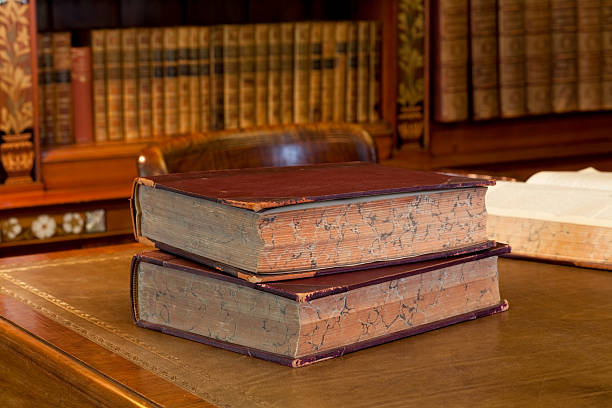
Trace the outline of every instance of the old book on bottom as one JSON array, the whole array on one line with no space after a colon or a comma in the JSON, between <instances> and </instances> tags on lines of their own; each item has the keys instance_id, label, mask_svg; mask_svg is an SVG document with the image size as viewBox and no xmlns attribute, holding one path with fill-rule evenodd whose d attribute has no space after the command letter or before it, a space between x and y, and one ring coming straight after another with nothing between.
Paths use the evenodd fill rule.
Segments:
<instances>
[{"instance_id":1,"label":"old book on bottom","mask_svg":"<svg viewBox=\"0 0 612 408\"><path fill-rule=\"evenodd\" d=\"M367 264L382 262L398 263L425 256L429 258L452 255L489 247L486 235L486 213L484 202L486 187L493 181L453 176L441 173L415 171L372 164L337 164L198 172L141 178L136 181L132 198L135 234L146 241L154 241L161 249L209 264L219 263L245 271L255 280L274 275L274 280L311 276L320 270L332 268L362 268Z\"/></svg>"},{"instance_id":2,"label":"old book on bottom","mask_svg":"<svg viewBox=\"0 0 612 408\"><path fill-rule=\"evenodd\" d=\"M488 250L444 259L289 281L253 284L160 251L142 253L133 257L131 290L133 318L137 325L294 367L298 367L375 345L506 310L509 305L500 299L496 256L510 251L507 245L499 244Z\"/></svg>"},{"instance_id":3,"label":"old book on bottom","mask_svg":"<svg viewBox=\"0 0 612 408\"><path fill-rule=\"evenodd\" d=\"M587 169L577 172L539 172L525 182L500 182L488 192L486 200L488 215L487 227L489 238L510 243L513 249L512 255L573 264L581 266L612 270L612 173Z\"/></svg>"}]
</instances>

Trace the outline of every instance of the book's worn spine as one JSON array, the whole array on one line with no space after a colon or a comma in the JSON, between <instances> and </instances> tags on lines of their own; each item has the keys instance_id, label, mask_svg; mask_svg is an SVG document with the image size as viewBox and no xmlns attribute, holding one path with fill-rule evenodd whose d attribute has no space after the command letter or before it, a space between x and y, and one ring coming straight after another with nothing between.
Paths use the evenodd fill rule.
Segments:
<instances>
[{"instance_id":1,"label":"book's worn spine","mask_svg":"<svg viewBox=\"0 0 612 408\"><path fill-rule=\"evenodd\" d=\"M223 42L223 26L215 26L210 28L210 79L211 83L210 90L210 106L211 112L210 117L211 125L211 129L216 130L223 129L225 124L224 113L224 64L223 55L224 51Z\"/></svg>"},{"instance_id":2,"label":"book's worn spine","mask_svg":"<svg viewBox=\"0 0 612 408\"><path fill-rule=\"evenodd\" d=\"M178 106L178 119L177 126L178 132L183 134L191 131L190 94L190 63L189 58L190 54L189 47L189 26L177 27L177 86L178 94L177 98Z\"/></svg>"},{"instance_id":3,"label":"book's worn spine","mask_svg":"<svg viewBox=\"0 0 612 408\"><path fill-rule=\"evenodd\" d=\"M177 133L179 129L178 125L179 115L178 96L179 92L178 85L178 63L177 52L178 46L177 29L174 27L167 27L162 29L163 41L163 78L164 112L163 116L164 120L164 135L172 135Z\"/></svg>"},{"instance_id":4,"label":"book's worn spine","mask_svg":"<svg viewBox=\"0 0 612 408\"><path fill-rule=\"evenodd\" d=\"M106 111L106 103L105 56L105 30L91 30L92 81L93 106L94 136L95 142L103 142L108 140L108 133Z\"/></svg>"},{"instance_id":5,"label":"book's worn spine","mask_svg":"<svg viewBox=\"0 0 612 408\"><path fill-rule=\"evenodd\" d=\"M357 118L357 78L358 58L357 54L358 48L357 22L348 22L347 44L348 48L347 53L346 87L345 100L345 122L356 122Z\"/></svg>"},{"instance_id":6,"label":"book's worn spine","mask_svg":"<svg viewBox=\"0 0 612 408\"><path fill-rule=\"evenodd\" d=\"M192 26L188 28L189 37L188 52L188 65L189 69L188 73L189 81L189 109L190 122L189 132L195 132L200 131L201 127L200 120L201 116L200 109L200 94L199 71L199 32L198 27Z\"/></svg>"},{"instance_id":7,"label":"book's worn spine","mask_svg":"<svg viewBox=\"0 0 612 408\"><path fill-rule=\"evenodd\" d=\"M268 86L267 95L267 104L268 124L275 125L281 123L281 102L282 98L281 93L281 28L280 24L270 24L268 34L268 77L267 82Z\"/></svg>"},{"instance_id":8,"label":"book's worn spine","mask_svg":"<svg viewBox=\"0 0 612 408\"><path fill-rule=\"evenodd\" d=\"M577 41L576 0L551 0L552 72L552 105L553 111L559 113L574 111L578 108L577 99Z\"/></svg>"},{"instance_id":9,"label":"book's worn spine","mask_svg":"<svg viewBox=\"0 0 612 408\"><path fill-rule=\"evenodd\" d=\"M310 27L309 54L309 69L308 102L308 122L321 122L322 72L322 27L323 23L317 22L312 22Z\"/></svg>"},{"instance_id":10,"label":"book's worn spine","mask_svg":"<svg viewBox=\"0 0 612 408\"><path fill-rule=\"evenodd\" d=\"M210 94L212 64L211 66L211 54L210 31L209 27L198 27L198 44L199 50L198 54L199 74L199 101L200 105L199 112L200 112L199 131L205 131L211 129L211 92Z\"/></svg>"},{"instance_id":11,"label":"book's worn spine","mask_svg":"<svg viewBox=\"0 0 612 408\"><path fill-rule=\"evenodd\" d=\"M40 125L44 128L44 132L45 136L42 140L44 146L52 146L55 142L54 136L55 132L54 126L55 98L55 90L53 74L53 57L51 33L43 33L41 36L41 46L39 47L43 67L39 73L39 80L42 80L43 93L39 97L39 101L42 101L43 107L43 117ZM103 75L101 80L104 80ZM105 112L103 114L105 118Z\"/></svg>"},{"instance_id":12,"label":"book's worn spine","mask_svg":"<svg viewBox=\"0 0 612 408\"><path fill-rule=\"evenodd\" d=\"M602 20L601 24L602 32L602 75L601 79L602 103L602 109L612 109L612 0L602 0L601 7L601 16Z\"/></svg>"},{"instance_id":13,"label":"book's worn spine","mask_svg":"<svg viewBox=\"0 0 612 408\"><path fill-rule=\"evenodd\" d=\"M164 59L163 44L163 32L161 28L153 28L151 31L151 68L152 76L151 87L152 125L152 131L153 137L158 138L164 135L164 68L163 63Z\"/></svg>"},{"instance_id":14,"label":"book's worn spine","mask_svg":"<svg viewBox=\"0 0 612 408\"><path fill-rule=\"evenodd\" d=\"M71 36L69 32L58 32L52 34L53 62L53 72L55 93L54 114L55 119L54 128L54 142L59 145L72 144L74 140L72 125L72 98L71 75Z\"/></svg>"},{"instance_id":15,"label":"book's worn spine","mask_svg":"<svg viewBox=\"0 0 612 408\"><path fill-rule=\"evenodd\" d=\"M333 94L333 121L338 122L344 122L346 118L345 114L346 99L347 83L347 36L350 22L342 21L335 24L334 66L333 83L334 83Z\"/></svg>"},{"instance_id":16,"label":"book's worn spine","mask_svg":"<svg viewBox=\"0 0 612 408\"><path fill-rule=\"evenodd\" d=\"M121 33L119 29L112 29L110 30L105 30L105 58L106 66L105 70L106 84L106 109L107 119L108 139L112 141L118 141L123 140L123 114L122 99L121 76Z\"/></svg>"},{"instance_id":17,"label":"book's worn spine","mask_svg":"<svg viewBox=\"0 0 612 408\"><path fill-rule=\"evenodd\" d=\"M472 108L472 119L477 120L484 120L499 117L499 102L497 60L498 56L497 29L497 0L471 0L470 5L470 25L471 59Z\"/></svg>"},{"instance_id":18,"label":"book's worn spine","mask_svg":"<svg viewBox=\"0 0 612 408\"><path fill-rule=\"evenodd\" d=\"M295 66L294 54L295 42L294 44L295 32L295 25L292 23L284 23L280 25L281 54L280 59L281 70L280 73L281 99L281 123L286 124L293 123L294 117L294 64Z\"/></svg>"},{"instance_id":19,"label":"book's worn spine","mask_svg":"<svg viewBox=\"0 0 612 408\"><path fill-rule=\"evenodd\" d=\"M138 122L139 138L144 139L152 137L152 73L151 50L151 30L146 28L139 28L137 31L137 83L138 89L137 93L138 101Z\"/></svg>"},{"instance_id":20,"label":"book's worn spine","mask_svg":"<svg viewBox=\"0 0 612 408\"><path fill-rule=\"evenodd\" d=\"M524 41L525 37L524 20L524 2L520 0L499 0L498 14L499 22L499 58L500 112L502 117L517 117L525 115L526 111L525 84L525 48Z\"/></svg>"},{"instance_id":21,"label":"book's worn spine","mask_svg":"<svg viewBox=\"0 0 612 408\"><path fill-rule=\"evenodd\" d=\"M74 136L76 144L88 144L93 143L94 139L93 131L92 92L91 50L90 47L74 47L71 49L72 85L72 97L74 110L73 121Z\"/></svg>"},{"instance_id":22,"label":"book's worn spine","mask_svg":"<svg viewBox=\"0 0 612 408\"><path fill-rule=\"evenodd\" d=\"M334 86L336 39L336 23L325 22L322 28L322 46L321 101L321 120L325 122L331 122L334 117Z\"/></svg>"},{"instance_id":23,"label":"book's worn spine","mask_svg":"<svg viewBox=\"0 0 612 408\"><path fill-rule=\"evenodd\" d=\"M255 125L255 29L252 24L238 26L238 50L239 56L238 60L239 72L239 95L238 99L239 107L239 128L246 128Z\"/></svg>"},{"instance_id":24,"label":"book's worn spine","mask_svg":"<svg viewBox=\"0 0 612 408\"><path fill-rule=\"evenodd\" d=\"M468 119L468 74L467 70L468 62L468 5L467 0L439 0L433 9L434 33L433 55L434 59L433 78L433 118L439 122L449 122L462 121Z\"/></svg>"},{"instance_id":25,"label":"book's worn spine","mask_svg":"<svg viewBox=\"0 0 612 408\"><path fill-rule=\"evenodd\" d=\"M577 0L577 30L578 52L577 64L578 74L577 93L578 91L578 109L582 111L600 110L601 106L602 89L601 85L602 61L601 0Z\"/></svg>"},{"instance_id":26,"label":"book's worn spine","mask_svg":"<svg viewBox=\"0 0 612 408\"><path fill-rule=\"evenodd\" d=\"M294 87L293 85L294 92L293 96L294 118L294 123L307 123L309 119L308 115L309 109L309 59L310 49L309 45L310 37L310 22L299 22L295 23L294 58Z\"/></svg>"},{"instance_id":27,"label":"book's worn spine","mask_svg":"<svg viewBox=\"0 0 612 408\"><path fill-rule=\"evenodd\" d=\"M368 59L369 63L368 70L368 89L369 93L368 98L368 104L369 122L374 123L380 120L381 114L381 93L380 89L381 83L381 68L380 64L381 52L381 36L380 25L375 21L369 21L369 27L370 31Z\"/></svg>"},{"instance_id":28,"label":"book's worn spine","mask_svg":"<svg viewBox=\"0 0 612 408\"><path fill-rule=\"evenodd\" d=\"M224 117L224 127L227 129L235 129L239 127L239 33L239 27L235 25L223 25L223 95Z\"/></svg>"},{"instance_id":29,"label":"book's worn spine","mask_svg":"<svg viewBox=\"0 0 612 408\"><path fill-rule=\"evenodd\" d=\"M550 0L525 0L524 11L525 36L526 106L527 114L545 114L552 112L551 97L551 47L550 24Z\"/></svg>"},{"instance_id":30,"label":"book's worn spine","mask_svg":"<svg viewBox=\"0 0 612 408\"><path fill-rule=\"evenodd\" d=\"M365 21L357 21L358 39L357 62L357 122L367 122L369 118L368 102L369 90L368 81L369 75L368 71L369 65L369 37L370 33L369 26L369 22Z\"/></svg>"},{"instance_id":31,"label":"book's worn spine","mask_svg":"<svg viewBox=\"0 0 612 408\"><path fill-rule=\"evenodd\" d=\"M255 27L255 110L255 125L264 125L268 123L268 74L269 70L268 63L268 33L270 25L266 24L257 24Z\"/></svg>"},{"instance_id":32,"label":"book's worn spine","mask_svg":"<svg viewBox=\"0 0 612 408\"><path fill-rule=\"evenodd\" d=\"M121 29L121 78L123 114L123 133L125 141L132 141L139 138L138 119L138 97L137 74L137 65L136 61L137 49L136 43L137 39L137 32L135 28Z\"/></svg>"}]
</instances>

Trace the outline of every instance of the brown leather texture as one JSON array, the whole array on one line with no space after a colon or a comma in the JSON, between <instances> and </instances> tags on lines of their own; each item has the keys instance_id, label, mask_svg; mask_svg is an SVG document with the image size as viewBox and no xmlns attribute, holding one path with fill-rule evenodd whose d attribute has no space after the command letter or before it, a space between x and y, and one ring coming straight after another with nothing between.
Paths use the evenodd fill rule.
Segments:
<instances>
[{"instance_id":1,"label":"brown leather texture","mask_svg":"<svg viewBox=\"0 0 612 408\"><path fill-rule=\"evenodd\" d=\"M374 164L360 163L336 163L319 165L288 167L248 169L232 169L224 171L211 171L173 174L139 178L137 184L143 184L185 195L218 202L231 206L256 211L302 203L399 193L430 191L457 188L480 187L496 184L494 180L489 180L465 177L442 173L417 171Z\"/></svg>"},{"instance_id":2,"label":"brown leather texture","mask_svg":"<svg viewBox=\"0 0 612 408\"><path fill-rule=\"evenodd\" d=\"M359 161L366 162L377 162L378 158L375 144L368 132L358 125L338 123L319 123L317 124L287 125L257 127L241 130L228 130L189 134L167 139L145 149L140 154L138 168L140 177L191 171L303 165L309 164Z\"/></svg>"}]
</instances>

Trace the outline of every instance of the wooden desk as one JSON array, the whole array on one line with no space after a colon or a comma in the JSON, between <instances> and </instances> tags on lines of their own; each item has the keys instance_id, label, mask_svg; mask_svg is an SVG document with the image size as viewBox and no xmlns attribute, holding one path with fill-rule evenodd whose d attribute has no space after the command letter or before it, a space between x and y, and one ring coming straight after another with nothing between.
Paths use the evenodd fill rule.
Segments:
<instances>
[{"instance_id":1,"label":"wooden desk","mask_svg":"<svg viewBox=\"0 0 612 408\"><path fill-rule=\"evenodd\" d=\"M129 311L128 258L139 246L128 245L0 260L0 399L2 406L17 407L161 406L168 407L251 406L310 407L329 406L510 407L600 407L612 405L612 274L608 272L508 259L500 260L501 293L511 304L508 312L389 343L300 369L293 369L132 326Z\"/></svg>"}]
</instances>

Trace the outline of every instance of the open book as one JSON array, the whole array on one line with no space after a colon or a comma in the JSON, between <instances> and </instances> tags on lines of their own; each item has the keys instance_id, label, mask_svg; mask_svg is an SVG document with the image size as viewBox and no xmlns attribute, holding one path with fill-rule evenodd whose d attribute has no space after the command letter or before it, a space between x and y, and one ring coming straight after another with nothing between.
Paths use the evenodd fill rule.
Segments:
<instances>
[{"instance_id":1,"label":"open book","mask_svg":"<svg viewBox=\"0 0 612 408\"><path fill-rule=\"evenodd\" d=\"M512 255L572 263L581 266L612 270L612 172L603 172L590 168L574 172L544 172L536 173L525 182L510 182L498 181L497 185L489 188L486 198L486 205L488 213L487 229L489 238L510 244L512 248Z\"/></svg>"}]
</instances>

